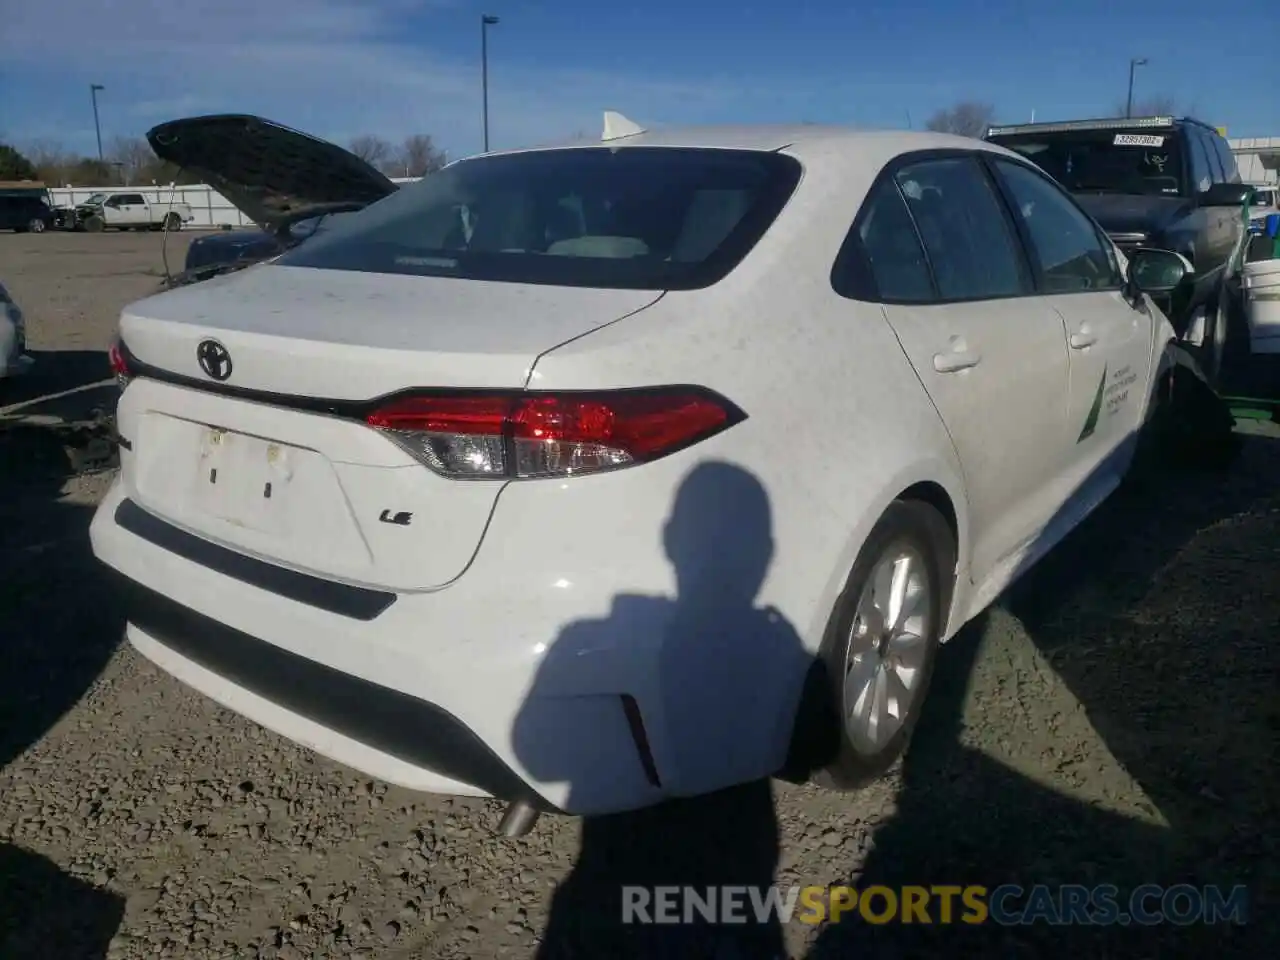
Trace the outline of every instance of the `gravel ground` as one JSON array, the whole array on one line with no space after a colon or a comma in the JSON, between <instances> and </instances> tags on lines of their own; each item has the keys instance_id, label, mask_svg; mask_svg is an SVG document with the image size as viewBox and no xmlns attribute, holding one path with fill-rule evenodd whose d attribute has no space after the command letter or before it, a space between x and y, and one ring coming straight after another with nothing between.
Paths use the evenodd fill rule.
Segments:
<instances>
[{"instance_id":1,"label":"gravel ground","mask_svg":"<svg viewBox=\"0 0 1280 960\"><path fill-rule=\"evenodd\" d=\"M1142 883L1248 884L1252 921L1245 927L1085 928L837 924L822 928L791 924L782 932L792 956L1193 956L1258 956L1277 933L1277 665L1276 627L1280 622L1280 444L1251 437L1230 473L1146 479L1116 497L1014 592L945 650L926 721L903 770L857 795L834 796L810 787L755 785L697 802L584 824L545 818L527 838L504 842L489 835L501 812L495 803L427 797L373 783L255 727L183 688L121 644L121 622L89 554L85 527L112 474L106 452L105 348L121 305L156 289L161 275L157 235L0 235L0 276L25 308L40 369L28 381L0 386L0 852L0 958L318 957L515 957L574 957L681 956L682 931L663 941L617 925L617 885L627 882L865 884Z\"/></svg>"}]
</instances>

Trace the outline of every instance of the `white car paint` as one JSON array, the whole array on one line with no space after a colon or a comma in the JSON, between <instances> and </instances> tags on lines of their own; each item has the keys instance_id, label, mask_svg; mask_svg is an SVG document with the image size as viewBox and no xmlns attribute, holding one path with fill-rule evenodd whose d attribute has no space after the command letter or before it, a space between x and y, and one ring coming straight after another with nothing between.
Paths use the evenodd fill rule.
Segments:
<instances>
[{"instance_id":1,"label":"white car paint","mask_svg":"<svg viewBox=\"0 0 1280 960\"><path fill-rule=\"evenodd\" d=\"M165 200L151 201L142 193L114 192L96 195L90 202L96 208L106 227L116 229L137 229L145 227L159 227L171 215L175 216L179 224L191 223L195 217L188 203Z\"/></svg>"},{"instance_id":2,"label":"white car paint","mask_svg":"<svg viewBox=\"0 0 1280 960\"><path fill-rule=\"evenodd\" d=\"M586 814L629 809L769 775L783 763L803 678L862 543L889 503L920 483L942 491L955 509L958 557L948 639L1119 483L1172 330L1148 299L1140 310L1109 292L913 307L854 301L832 291L832 263L879 171L904 152L946 149L1016 156L990 144L938 134L854 132L807 126L648 131L610 142L610 150L657 145L784 151L804 166L798 188L770 228L736 268L711 288L666 292L573 288L336 271L268 264L134 303L121 316L121 337L138 359L192 384L133 378L119 401L122 471L91 524L94 552L112 569L194 612L309 661L436 705L459 721L532 792L567 813ZM196 346L216 338L234 359L235 388L359 402L415 387L521 388L563 391L694 383L727 398L748 413L737 425L655 462L579 477L502 481L445 480L357 419L205 390ZM704 636L671 636L682 603L714 609L714 601L680 595L665 543L677 490L697 467L719 461L750 472L770 498L772 554L754 605L794 628L798 648L740 662L727 638L715 651L734 679L699 685ZM371 776L428 792L484 794L477 786L412 762L251 690L131 624L130 642L164 669L228 707ZM396 594L394 604L372 620L352 620L234 579L123 528L116 513L126 499L176 528L284 569ZM219 501L203 477L223 441L208 426L271 443L283 504ZM1077 436L1103 381L1127 393L1086 440ZM648 777L618 698L637 703L661 786ZM940 373L938 357L968 351L978 364ZM387 508L412 514L412 527L386 521ZM555 673L543 668L563 642Z\"/></svg>"},{"instance_id":3,"label":"white car paint","mask_svg":"<svg viewBox=\"0 0 1280 960\"><path fill-rule=\"evenodd\" d=\"M25 318L22 311L2 284L0 284L0 379L17 376L27 371L33 365L33 359L26 351L26 329Z\"/></svg>"}]
</instances>

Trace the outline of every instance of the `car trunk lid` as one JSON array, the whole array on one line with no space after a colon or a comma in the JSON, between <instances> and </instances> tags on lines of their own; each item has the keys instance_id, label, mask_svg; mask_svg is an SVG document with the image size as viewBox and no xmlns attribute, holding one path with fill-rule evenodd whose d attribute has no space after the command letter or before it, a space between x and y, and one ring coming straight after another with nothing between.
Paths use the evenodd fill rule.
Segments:
<instances>
[{"instance_id":1,"label":"car trunk lid","mask_svg":"<svg viewBox=\"0 0 1280 960\"><path fill-rule=\"evenodd\" d=\"M503 481L457 481L438 476L364 421L380 398L415 388L522 389L539 354L657 301L661 292L492 284L446 278L383 276L267 265L155 296L128 307L121 319L121 334L135 378L122 397L117 421L131 449L122 454L126 488L142 508L196 535L249 554L323 576L401 591L434 589L462 574L479 544ZM201 363L201 344L217 343L228 368Z\"/></svg>"},{"instance_id":2,"label":"car trunk lid","mask_svg":"<svg viewBox=\"0 0 1280 960\"><path fill-rule=\"evenodd\" d=\"M396 191L396 184L362 159L336 145L255 115L226 114L184 118L163 123L147 131L147 140L158 157L201 176L257 224L274 225L305 209L334 203L371 204Z\"/></svg>"}]
</instances>

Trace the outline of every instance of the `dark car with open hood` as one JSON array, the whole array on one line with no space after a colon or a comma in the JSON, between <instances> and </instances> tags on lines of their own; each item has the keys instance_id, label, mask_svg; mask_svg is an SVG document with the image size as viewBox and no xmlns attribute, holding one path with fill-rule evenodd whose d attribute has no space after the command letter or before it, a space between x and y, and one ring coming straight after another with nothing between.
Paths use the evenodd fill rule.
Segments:
<instances>
[{"instance_id":1,"label":"dark car with open hood","mask_svg":"<svg viewBox=\"0 0 1280 960\"><path fill-rule=\"evenodd\" d=\"M334 218L357 211L395 192L398 186L366 162L334 144L254 115L224 114L173 120L154 127L145 135L156 156L199 176L232 203L258 227L204 236L190 243L182 272L169 278L170 285L184 285L272 258L323 229Z\"/></svg>"}]
</instances>

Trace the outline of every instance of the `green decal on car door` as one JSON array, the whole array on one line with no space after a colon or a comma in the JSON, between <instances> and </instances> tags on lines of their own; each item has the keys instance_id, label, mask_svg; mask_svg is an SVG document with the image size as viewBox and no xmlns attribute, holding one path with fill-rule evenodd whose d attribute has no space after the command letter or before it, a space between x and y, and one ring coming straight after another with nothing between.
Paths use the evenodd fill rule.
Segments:
<instances>
[{"instance_id":1,"label":"green decal on car door","mask_svg":"<svg viewBox=\"0 0 1280 960\"><path fill-rule=\"evenodd\" d=\"M1077 443L1081 442L1091 436L1095 430L1102 405L1107 374L1107 369L1105 365L1101 376L1096 395L1088 414L1086 421L1078 438Z\"/></svg>"}]
</instances>

